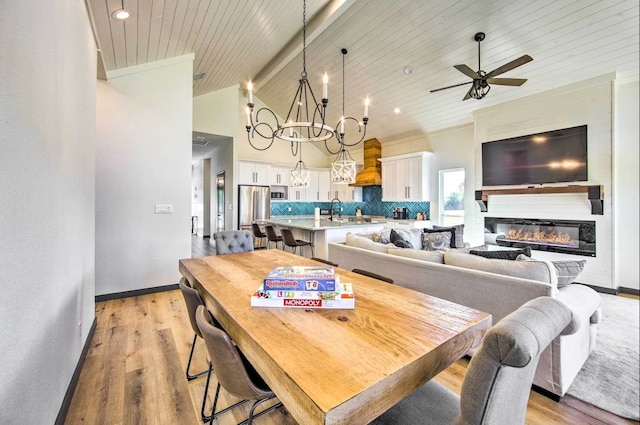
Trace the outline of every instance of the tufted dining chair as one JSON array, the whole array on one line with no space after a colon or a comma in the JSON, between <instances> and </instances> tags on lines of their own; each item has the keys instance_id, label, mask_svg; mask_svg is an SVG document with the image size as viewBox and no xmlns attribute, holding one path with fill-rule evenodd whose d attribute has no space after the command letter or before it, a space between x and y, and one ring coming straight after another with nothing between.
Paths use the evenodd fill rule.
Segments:
<instances>
[{"instance_id":1,"label":"tufted dining chair","mask_svg":"<svg viewBox=\"0 0 640 425\"><path fill-rule=\"evenodd\" d=\"M253 236L251 232L244 230L235 230L231 231L214 232L214 238L217 255L221 255L253 251L254 249L253 240Z\"/></svg>"},{"instance_id":2,"label":"tufted dining chair","mask_svg":"<svg viewBox=\"0 0 640 425\"><path fill-rule=\"evenodd\" d=\"M434 380L428 382L373 421L372 425L406 424L507 425L524 424L527 406L533 379L540 355L557 336L574 333L577 326L570 310L562 301L549 297L540 297L529 301L501 320L487 332L480 348L470 361L462 385L460 397Z\"/></svg>"}]
</instances>

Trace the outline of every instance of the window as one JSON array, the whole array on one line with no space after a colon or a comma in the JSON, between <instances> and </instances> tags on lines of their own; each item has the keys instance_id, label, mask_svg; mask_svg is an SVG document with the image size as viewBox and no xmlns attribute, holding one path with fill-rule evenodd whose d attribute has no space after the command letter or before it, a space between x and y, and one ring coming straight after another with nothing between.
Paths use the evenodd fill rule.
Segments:
<instances>
[{"instance_id":1,"label":"window","mask_svg":"<svg viewBox=\"0 0 640 425\"><path fill-rule=\"evenodd\" d=\"M439 223L444 226L449 225L464 224L464 193L465 171L461 169L439 170Z\"/></svg>"}]
</instances>

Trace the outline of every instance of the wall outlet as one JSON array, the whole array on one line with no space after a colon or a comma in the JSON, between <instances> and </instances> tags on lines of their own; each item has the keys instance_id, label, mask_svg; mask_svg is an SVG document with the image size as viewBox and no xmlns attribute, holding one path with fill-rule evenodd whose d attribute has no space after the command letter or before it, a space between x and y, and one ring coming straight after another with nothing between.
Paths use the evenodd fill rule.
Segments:
<instances>
[{"instance_id":1,"label":"wall outlet","mask_svg":"<svg viewBox=\"0 0 640 425\"><path fill-rule=\"evenodd\" d=\"M288 212L291 212L291 207L288 207Z\"/></svg>"},{"instance_id":2,"label":"wall outlet","mask_svg":"<svg viewBox=\"0 0 640 425\"><path fill-rule=\"evenodd\" d=\"M172 204L155 204L155 214L172 214L173 212L173 208Z\"/></svg>"}]
</instances>

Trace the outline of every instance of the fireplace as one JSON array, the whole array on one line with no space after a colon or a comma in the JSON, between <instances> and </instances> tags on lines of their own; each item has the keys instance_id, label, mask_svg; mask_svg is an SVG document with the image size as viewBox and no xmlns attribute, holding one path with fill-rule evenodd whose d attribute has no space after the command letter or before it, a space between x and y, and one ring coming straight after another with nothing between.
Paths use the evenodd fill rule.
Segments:
<instances>
[{"instance_id":1,"label":"fireplace","mask_svg":"<svg viewBox=\"0 0 640 425\"><path fill-rule=\"evenodd\" d=\"M485 217L485 241L496 245L514 247L530 246L531 249L596 257L596 234L595 221L557 220L506 218Z\"/></svg>"}]
</instances>

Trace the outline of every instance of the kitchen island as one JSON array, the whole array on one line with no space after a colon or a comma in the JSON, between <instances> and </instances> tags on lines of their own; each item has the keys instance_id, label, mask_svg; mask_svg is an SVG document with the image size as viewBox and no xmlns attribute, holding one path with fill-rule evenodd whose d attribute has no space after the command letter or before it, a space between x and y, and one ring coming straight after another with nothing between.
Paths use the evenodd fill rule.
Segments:
<instances>
[{"instance_id":1,"label":"kitchen island","mask_svg":"<svg viewBox=\"0 0 640 425\"><path fill-rule=\"evenodd\" d=\"M312 217L273 217L263 221L267 224L273 224L279 234L279 228L290 228L296 238L313 241L315 248L315 256L324 259L328 259L328 242L340 242L344 241L348 232L357 233L380 231L384 228L387 222L364 216L366 217L344 217L340 218L334 217L334 221L323 218L316 220ZM300 254L306 256L311 256L311 251L303 248Z\"/></svg>"},{"instance_id":2,"label":"kitchen island","mask_svg":"<svg viewBox=\"0 0 640 425\"><path fill-rule=\"evenodd\" d=\"M315 220L313 216L275 216L263 221L274 226L279 234L278 228L290 228L297 239L310 240L314 243L316 257L328 259L328 242L344 242L348 233L365 233L378 232L385 228L422 228L431 227L431 222L427 220L403 219L394 219L381 216L349 216L335 217L330 221L327 216L321 216L321 220ZM310 249L303 249L301 255L311 256Z\"/></svg>"}]
</instances>

